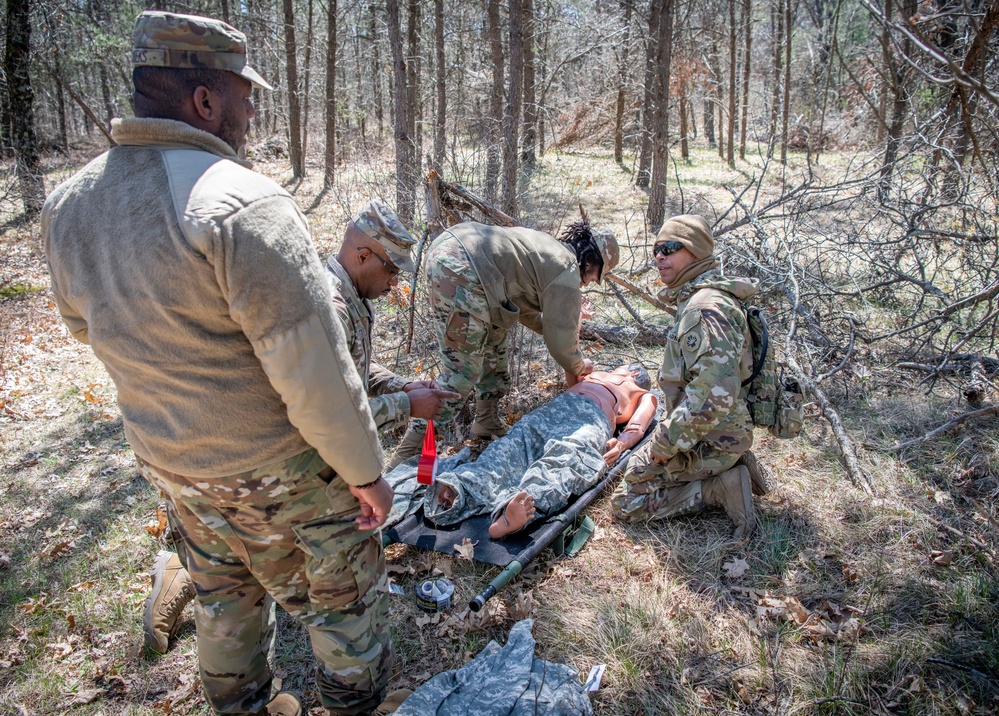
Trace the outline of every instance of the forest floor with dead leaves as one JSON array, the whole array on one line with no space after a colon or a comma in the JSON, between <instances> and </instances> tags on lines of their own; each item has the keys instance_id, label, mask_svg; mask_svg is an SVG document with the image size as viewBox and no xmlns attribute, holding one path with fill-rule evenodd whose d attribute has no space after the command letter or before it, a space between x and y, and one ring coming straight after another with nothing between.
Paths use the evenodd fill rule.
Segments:
<instances>
[{"instance_id":1,"label":"forest floor with dead leaves","mask_svg":"<svg viewBox=\"0 0 999 716\"><path fill-rule=\"evenodd\" d=\"M392 688L414 688L434 674L462 666L494 638L502 643L515 620L532 617L540 657L573 665L584 677L593 665L607 664L602 686L591 698L597 714L999 714L999 545L995 501L999 485L999 431L994 418L895 457L878 447L928 431L956 408L950 396L929 390L873 355L832 393L877 488L873 499L847 481L831 428L813 409L800 438L779 442L758 430L756 452L778 477L774 492L756 501L760 526L747 541L732 541L726 516L715 512L642 526L624 526L611 520L606 495L588 509L597 531L577 558L558 558L548 551L478 615L463 606L496 575L496 568L403 546L388 547L390 578L407 591L391 600L391 620L397 657ZM195 636L190 606L171 651L160 657L142 648L141 605L150 585L147 573L161 545L156 493L139 475L124 436L113 384L90 350L69 338L50 295L37 225L7 221L0 240L0 714L208 714L199 689ZM654 294L643 215L648 196L634 187L632 169L597 151L548 154L525 188L523 213L534 226L551 231L576 218L581 201L596 225L609 225L623 240L622 272ZM353 158L331 192L322 193L319 165L299 184L290 183L284 161L263 159L257 167L289 188L309 216L321 257L334 252L348 216L373 195L391 199L389 154ZM434 375L433 335L419 301L411 353L405 353L410 289L405 285L379 304L375 341L379 361L406 375ZM514 387L504 407L514 418L556 394L560 374L538 338L517 330L510 356ZM730 171L705 147L678 170L684 191L682 211L712 214L731 199L723 185L738 185L757 169L749 163ZM321 713L312 682L311 654L305 630L281 615L276 668L286 687L304 692L313 714ZM411 591L419 578L438 571L450 576L457 586L452 610L432 618L417 609ZM585 343L584 351L603 366L639 359L652 368L661 360L657 349ZM588 292L598 311L595 322L612 325L634 321L607 286ZM91 156L81 150L69 160L49 160L46 184L49 190ZM451 445L461 444L467 414L442 436ZM666 324L670 318L636 301L646 320ZM453 168L446 180L469 181Z\"/></svg>"}]
</instances>

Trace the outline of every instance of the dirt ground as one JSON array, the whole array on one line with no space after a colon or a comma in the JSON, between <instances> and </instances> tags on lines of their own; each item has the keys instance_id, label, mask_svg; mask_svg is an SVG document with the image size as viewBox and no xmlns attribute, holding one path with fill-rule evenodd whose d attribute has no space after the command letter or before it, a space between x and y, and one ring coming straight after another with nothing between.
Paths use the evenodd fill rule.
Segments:
<instances>
[{"instance_id":1,"label":"dirt ground","mask_svg":"<svg viewBox=\"0 0 999 716\"><path fill-rule=\"evenodd\" d=\"M642 526L622 526L611 519L605 495L588 510L598 530L582 552L572 560L545 553L480 615L469 614L464 604L496 575L496 568L399 545L388 548L391 577L407 594L392 597L392 628L397 657L392 686L414 688L434 674L463 665L493 639L502 643L515 620L532 617L540 657L570 664L584 676L593 665L606 664L602 686L591 698L598 714L999 714L998 435L994 418L897 455L884 450L891 442L925 433L957 408L951 396L873 357L830 390L877 489L871 497L848 481L831 428L812 405L801 437L780 442L757 430L756 452L777 476L774 492L756 501L760 526L746 541L733 541L725 514L714 513ZM198 688L196 641L190 607L170 653L160 657L142 650L141 605L150 584L146 573L160 547L156 493L139 475L124 436L111 381L88 347L73 342L61 322L50 294L37 226L7 221L0 243L0 714L208 714ZM575 218L581 201L595 224L610 225L626 243L621 271L655 294L642 211L648 197L632 185L630 169L597 152L548 154L525 197L525 215L550 231ZM321 193L318 167L299 185L289 183L284 163L264 160L258 167L290 188L309 216L321 257L334 251L347 216L371 196L393 197L386 158L371 154L344 170L333 192ZM378 306L377 358L403 375L434 375L432 335L418 300L412 353L405 353L410 287L403 287ZM512 362L514 388L504 407L515 418L559 391L559 373L538 339L517 331ZM724 184L736 184L755 170L748 164L730 172L705 148L681 172L685 211L711 212L725 202ZM315 714L321 713L311 680L311 656L305 631L282 615L276 665L286 687L302 690ZM433 619L416 609L411 590L418 579L439 569L456 581L455 607ZM639 359L654 368L661 356L657 348L587 342L583 350L604 366ZM588 293L598 308L595 323L616 325L634 320L606 284ZM49 189L85 157L50 163ZM632 297L645 319L666 325L670 318ZM453 446L465 437L460 423L443 437Z\"/></svg>"}]
</instances>

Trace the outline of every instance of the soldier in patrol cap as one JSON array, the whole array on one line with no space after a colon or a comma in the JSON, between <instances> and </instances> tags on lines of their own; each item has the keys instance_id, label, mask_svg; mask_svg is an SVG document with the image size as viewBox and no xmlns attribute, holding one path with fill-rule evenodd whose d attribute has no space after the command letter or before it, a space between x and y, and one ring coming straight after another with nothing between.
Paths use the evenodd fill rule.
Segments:
<instances>
[{"instance_id":1,"label":"soldier in patrol cap","mask_svg":"<svg viewBox=\"0 0 999 716\"><path fill-rule=\"evenodd\" d=\"M432 315L441 359L440 387L459 393L459 399L447 401L439 421L449 422L471 392L475 391L475 418L470 429L474 437L487 439L502 436L508 429L497 408L510 386L507 359L507 331L517 322L542 335L549 352L563 369L569 388L594 369L591 361L581 354L578 335L582 308L582 287L600 280L619 263L619 248L611 231L595 231L584 221L570 225L558 240L545 233L521 227L502 227L466 222L445 229L432 244L427 255L427 271ZM426 426L414 420L388 465L395 466L419 452Z\"/></svg>"},{"instance_id":2,"label":"soldier in patrol cap","mask_svg":"<svg viewBox=\"0 0 999 716\"><path fill-rule=\"evenodd\" d=\"M753 426L746 400L749 387L743 384L753 370L752 341L743 303L757 292L754 279L721 276L714 253L714 239L707 221L697 214L673 217L663 224L652 250L664 288L659 297L677 306L676 320L669 334L657 381L664 394L665 413L652 438L631 457L612 500L612 513L620 520L633 522L691 514L710 506L723 507L735 525L734 538L747 536L755 524L752 494L765 494L769 487L750 450L753 440Z\"/></svg>"},{"instance_id":3,"label":"soldier in patrol cap","mask_svg":"<svg viewBox=\"0 0 999 716\"><path fill-rule=\"evenodd\" d=\"M242 154L253 113L252 87L268 85L247 63L245 35L216 19L149 11L136 20L134 46L135 117L113 121L114 146L54 191L44 205L41 230L57 305L72 335L93 348L116 384L125 432L143 476L169 498L172 540L192 581L202 686L212 710L224 714L301 714L300 700L291 693L272 694L272 653L275 643L275 602L308 629L316 659L319 698L331 714L360 714L374 711L385 694L392 662L385 563L377 530L391 508L392 490L381 476L382 453L363 382L351 360L327 275L311 240L307 220L285 189L250 169ZM164 608L186 600L171 572Z\"/></svg>"},{"instance_id":4,"label":"soldier in patrol cap","mask_svg":"<svg viewBox=\"0 0 999 716\"><path fill-rule=\"evenodd\" d=\"M416 269L410 253L416 241L391 209L376 198L363 208L347 226L339 254L328 259L327 268L334 283L334 304L346 330L348 347L366 388L373 417L380 431L406 425L410 418L438 419L447 399L458 399L457 393L440 389L436 381L410 381L372 361L371 334L374 316L371 301L387 294L398 284L400 272L413 273Z\"/></svg>"}]
</instances>

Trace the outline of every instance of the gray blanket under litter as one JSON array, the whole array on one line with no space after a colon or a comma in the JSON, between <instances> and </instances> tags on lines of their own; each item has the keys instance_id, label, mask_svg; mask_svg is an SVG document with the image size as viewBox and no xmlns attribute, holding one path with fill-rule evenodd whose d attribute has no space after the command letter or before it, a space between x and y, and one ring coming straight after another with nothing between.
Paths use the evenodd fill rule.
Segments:
<instances>
[{"instance_id":1,"label":"gray blanket under litter","mask_svg":"<svg viewBox=\"0 0 999 716\"><path fill-rule=\"evenodd\" d=\"M419 687L395 712L395 716L568 716L593 715L592 706L575 669L563 664L547 662L534 656L535 641L532 635L532 621L528 619L516 623L512 628L506 645L501 647L494 641L490 641L480 654L460 669L438 674Z\"/></svg>"}]
</instances>

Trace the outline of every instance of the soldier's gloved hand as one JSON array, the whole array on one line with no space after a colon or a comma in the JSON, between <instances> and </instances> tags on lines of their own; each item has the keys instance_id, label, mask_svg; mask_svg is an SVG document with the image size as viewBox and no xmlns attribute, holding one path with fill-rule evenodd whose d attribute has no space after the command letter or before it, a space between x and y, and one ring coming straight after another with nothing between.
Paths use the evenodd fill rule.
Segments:
<instances>
[{"instance_id":1,"label":"soldier's gloved hand","mask_svg":"<svg viewBox=\"0 0 999 716\"><path fill-rule=\"evenodd\" d=\"M421 388L430 389L439 389L440 387L436 380L421 380L417 381L410 381L403 387L403 391L408 393Z\"/></svg>"},{"instance_id":2,"label":"soldier's gloved hand","mask_svg":"<svg viewBox=\"0 0 999 716\"><path fill-rule=\"evenodd\" d=\"M432 420L438 419L447 401L452 401L460 399L460 394L442 389L419 388L406 392L410 402L410 417Z\"/></svg>"},{"instance_id":3,"label":"soldier's gloved hand","mask_svg":"<svg viewBox=\"0 0 999 716\"><path fill-rule=\"evenodd\" d=\"M369 485L361 487L351 485L347 488L360 501L361 516L356 519L360 529L365 530L375 529L383 524L387 518L392 506L394 492L392 486L380 475L377 480Z\"/></svg>"}]
</instances>

